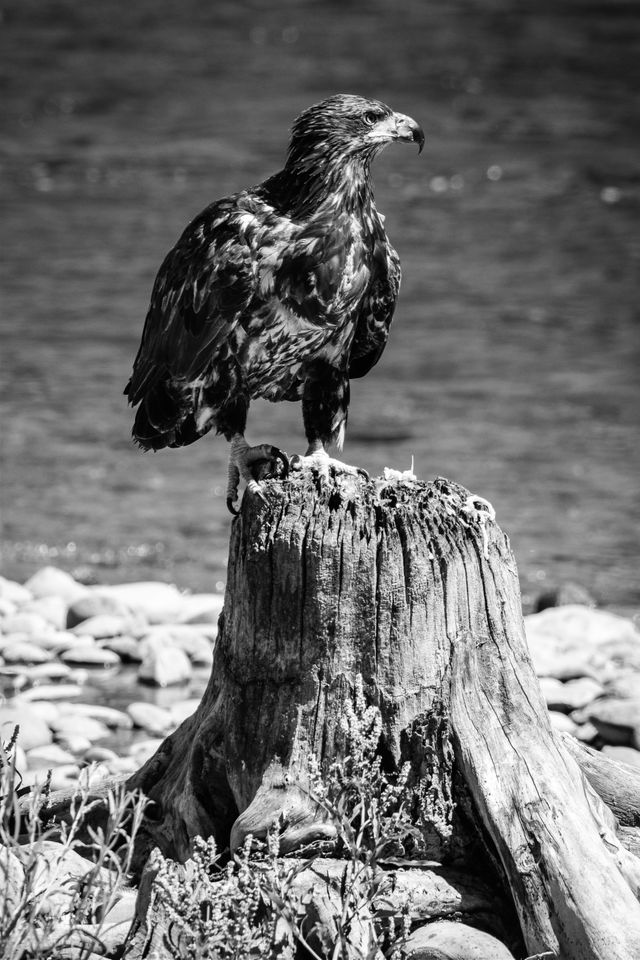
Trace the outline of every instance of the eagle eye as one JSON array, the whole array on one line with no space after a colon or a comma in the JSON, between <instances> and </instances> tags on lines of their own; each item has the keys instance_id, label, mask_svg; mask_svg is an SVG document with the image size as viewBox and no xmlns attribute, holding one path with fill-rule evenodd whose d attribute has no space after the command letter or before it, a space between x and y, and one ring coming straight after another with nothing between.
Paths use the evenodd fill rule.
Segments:
<instances>
[{"instance_id":1,"label":"eagle eye","mask_svg":"<svg viewBox=\"0 0 640 960\"><path fill-rule=\"evenodd\" d=\"M376 122L379 116L373 111L367 111L363 116L364 122L369 126L373 126Z\"/></svg>"}]
</instances>

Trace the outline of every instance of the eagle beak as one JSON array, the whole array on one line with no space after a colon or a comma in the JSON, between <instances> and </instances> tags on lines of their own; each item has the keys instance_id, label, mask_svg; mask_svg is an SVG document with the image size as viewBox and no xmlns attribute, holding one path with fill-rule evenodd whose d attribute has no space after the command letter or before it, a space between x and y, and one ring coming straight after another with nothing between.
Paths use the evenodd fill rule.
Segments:
<instances>
[{"instance_id":1,"label":"eagle beak","mask_svg":"<svg viewBox=\"0 0 640 960\"><path fill-rule=\"evenodd\" d=\"M421 153L425 142L425 136L423 130L419 124L411 118L405 115L398 113L394 113L393 118L395 122L395 128L396 138L405 142L416 142L419 146L419 153Z\"/></svg>"}]
</instances>

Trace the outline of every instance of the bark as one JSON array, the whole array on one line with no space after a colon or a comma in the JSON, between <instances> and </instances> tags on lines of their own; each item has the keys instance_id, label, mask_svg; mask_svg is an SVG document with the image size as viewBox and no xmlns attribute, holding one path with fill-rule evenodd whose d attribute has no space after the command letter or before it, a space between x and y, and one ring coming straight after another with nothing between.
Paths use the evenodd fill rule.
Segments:
<instances>
[{"instance_id":1,"label":"bark","mask_svg":"<svg viewBox=\"0 0 640 960\"><path fill-rule=\"evenodd\" d=\"M411 761L417 797L416 818L432 858L445 866L454 864L501 887L515 907L526 950L572 960L635 960L640 954L640 908L635 897L637 862L617 841L610 814L588 784L574 759L554 736L525 643L516 568L508 543L484 503L444 479L428 484L343 478L320 489L309 479L266 483L267 503L248 496L232 528L227 589L209 686L198 709L130 781L154 802L139 852L141 862L156 843L168 855L185 860L194 834L214 835L220 847L266 831L279 819L284 851L331 837L331 827L310 802L305 786L305 762L310 751L323 763L340 755L345 743L339 718L360 674L368 697L382 713L381 755L389 768Z\"/></svg>"}]
</instances>

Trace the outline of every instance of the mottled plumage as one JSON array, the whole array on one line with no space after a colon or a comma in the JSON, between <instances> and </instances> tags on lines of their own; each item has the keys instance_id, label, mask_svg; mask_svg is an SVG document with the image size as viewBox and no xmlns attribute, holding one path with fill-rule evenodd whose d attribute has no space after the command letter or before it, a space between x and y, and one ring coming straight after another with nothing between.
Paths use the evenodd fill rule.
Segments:
<instances>
[{"instance_id":1,"label":"mottled plumage","mask_svg":"<svg viewBox=\"0 0 640 960\"><path fill-rule=\"evenodd\" d=\"M305 427L311 447L342 438L347 415L350 378L364 376L379 359L386 343L400 283L400 265L374 204L370 181L370 163L375 154L392 139L425 141L419 125L378 102L351 96L335 96L305 111L295 122L285 168L261 184L211 204L191 222L164 261L157 276L132 377L125 391L132 405L139 404L132 435L146 450L191 443L213 427L229 439L244 432L250 399L261 397L274 401L302 399Z\"/></svg>"}]
</instances>

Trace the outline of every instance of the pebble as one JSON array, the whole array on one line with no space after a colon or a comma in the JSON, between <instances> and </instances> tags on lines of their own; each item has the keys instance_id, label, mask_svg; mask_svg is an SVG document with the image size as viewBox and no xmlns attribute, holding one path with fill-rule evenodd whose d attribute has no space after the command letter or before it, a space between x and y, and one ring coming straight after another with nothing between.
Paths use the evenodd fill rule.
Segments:
<instances>
[{"instance_id":1,"label":"pebble","mask_svg":"<svg viewBox=\"0 0 640 960\"><path fill-rule=\"evenodd\" d=\"M23 690L20 694L21 701L55 701L66 700L80 696L84 693L82 686L71 683L66 683L62 684L43 684L35 686L27 690Z\"/></svg>"},{"instance_id":2,"label":"pebble","mask_svg":"<svg viewBox=\"0 0 640 960\"><path fill-rule=\"evenodd\" d=\"M52 743L52 735L48 725L42 717L38 715L37 711L31 710L27 704L15 702L0 706L0 735L5 742L11 738L15 727L19 725L20 729L18 743L26 752L34 748Z\"/></svg>"},{"instance_id":3,"label":"pebble","mask_svg":"<svg viewBox=\"0 0 640 960\"><path fill-rule=\"evenodd\" d=\"M26 754L27 762L29 769L37 769L63 765L75 764L75 759L73 755L58 744L54 743L30 749Z\"/></svg>"},{"instance_id":4,"label":"pebble","mask_svg":"<svg viewBox=\"0 0 640 960\"><path fill-rule=\"evenodd\" d=\"M118 759L118 755L112 749L93 745L84 754L83 760L88 763L95 763L100 762L108 764L114 760Z\"/></svg>"},{"instance_id":5,"label":"pebble","mask_svg":"<svg viewBox=\"0 0 640 960\"><path fill-rule=\"evenodd\" d=\"M591 704L580 711L576 711L575 717L593 723L599 734L606 743L614 745L631 745L634 740L634 730L640 726L640 699L617 699L611 698Z\"/></svg>"},{"instance_id":6,"label":"pebble","mask_svg":"<svg viewBox=\"0 0 640 960\"><path fill-rule=\"evenodd\" d=\"M89 717L100 721L109 727L115 728L130 729L133 727L133 722L128 713L114 708L101 705L84 703L80 702L61 705L61 715L70 715L82 718Z\"/></svg>"},{"instance_id":7,"label":"pebble","mask_svg":"<svg viewBox=\"0 0 640 960\"><path fill-rule=\"evenodd\" d=\"M96 640L110 638L122 635L130 631L133 621L132 615L124 616L104 613L84 620L75 626L69 631L75 634L87 635L92 637Z\"/></svg>"},{"instance_id":8,"label":"pebble","mask_svg":"<svg viewBox=\"0 0 640 960\"><path fill-rule=\"evenodd\" d=\"M139 641L130 636L121 636L102 640L100 644L103 648L110 650L118 655L123 664L139 663L142 662L143 656L139 645Z\"/></svg>"},{"instance_id":9,"label":"pebble","mask_svg":"<svg viewBox=\"0 0 640 960\"><path fill-rule=\"evenodd\" d=\"M89 588L79 583L68 573L52 566L47 566L37 571L24 585L27 591L35 598L51 596L59 596L64 600L67 606L75 601L81 596L87 593Z\"/></svg>"},{"instance_id":10,"label":"pebble","mask_svg":"<svg viewBox=\"0 0 640 960\"><path fill-rule=\"evenodd\" d=\"M197 709L200 703L200 698L190 698L173 704L169 707L169 711L173 719L176 726L180 724L186 719L193 715Z\"/></svg>"},{"instance_id":11,"label":"pebble","mask_svg":"<svg viewBox=\"0 0 640 960\"><path fill-rule=\"evenodd\" d=\"M628 673L619 676L610 682L607 686L605 691L608 697L626 699L635 699L640 700L640 673Z\"/></svg>"},{"instance_id":12,"label":"pebble","mask_svg":"<svg viewBox=\"0 0 640 960\"><path fill-rule=\"evenodd\" d=\"M141 766L154 755L163 742L164 738L152 738L135 742L129 748L128 755L135 759L137 766Z\"/></svg>"},{"instance_id":13,"label":"pebble","mask_svg":"<svg viewBox=\"0 0 640 960\"><path fill-rule=\"evenodd\" d=\"M568 713L586 706L591 703L603 694L605 688L591 677L581 677L564 683L550 678L544 678L543 690L548 708Z\"/></svg>"},{"instance_id":14,"label":"pebble","mask_svg":"<svg viewBox=\"0 0 640 960\"><path fill-rule=\"evenodd\" d=\"M220 594L187 594L182 596L182 609L180 617L181 622L187 624L196 624L217 625L220 614L224 605L224 596Z\"/></svg>"},{"instance_id":15,"label":"pebble","mask_svg":"<svg viewBox=\"0 0 640 960\"><path fill-rule=\"evenodd\" d=\"M67 790L73 787L77 782L79 774L79 766L75 763L73 764L66 764L54 767L45 767L26 771L23 780L23 785L31 787L43 787L49 778L50 773L50 788L53 793L59 790Z\"/></svg>"},{"instance_id":16,"label":"pebble","mask_svg":"<svg viewBox=\"0 0 640 960\"><path fill-rule=\"evenodd\" d=\"M2 647L2 655L5 663L12 664L40 664L48 662L53 659L53 654L49 651L43 649L35 644L25 640L26 641L16 641L8 643Z\"/></svg>"},{"instance_id":17,"label":"pebble","mask_svg":"<svg viewBox=\"0 0 640 960\"><path fill-rule=\"evenodd\" d=\"M0 599L8 601L18 606L31 600L33 597L30 591L22 585L16 582L0 576Z\"/></svg>"},{"instance_id":18,"label":"pebble","mask_svg":"<svg viewBox=\"0 0 640 960\"><path fill-rule=\"evenodd\" d=\"M0 596L0 624L2 619L9 616L13 614L17 611L17 606L12 600L5 599Z\"/></svg>"},{"instance_id":19,"label":"pebble","mask_svg":"<svg viewBox=\"0 0 640 960\"><path fill-rule=\"evenodd\" d=\"M124 619L130 617L132 612L129 607L116 597L99 593L94 590L77 599L78 600L68 606L66 621L66 627L72 628L85 621L103 615L114 615Z\"/></svg>"},{"instance_id":20,"label":"pebble","mask_svg":"<svg viewBox=\"0 0 640 960\"><path fill-rule=\"evenodd\" d=\"M577 724L570 717L565 714L554 710L549 710L549 718L553 729L557 732L569 733L574 735L577 728Z\"/></svg>"},{"instance_id":21,"label":"pebble","mask_svg":"<svg viewBox=\"0 0 640 960\"><path fill-rule=\"evenodd\" d=\"M21 606L21 613L36 613L42 617L51 626L57 630L64 630L66 625L67 613L67 605L65 601L62 597L53 595L34 599Z\"/></svg>"},{"instance_id":22,"label":"pebble","mask_svg":"<svg viewBox=\"0 0 640 960\"><path fill-rule=\"evenodd\" d=\"M138 679L143 682L163 687L187 682L192 677L192 668L188 657L183 651L176 647L163 646L148 647L143 660L138 669Z\"/></svg>"},{"instance_id":23,"label":"pebble","mask_svg":"<svg viewBox=\"0 0 640 960\"><path fill-rule=\"evenodd\" d=\"M60 656L63 662L67 664L100 667L111 667L121 664L120 657L112 651L100 647L95 644L78 644L62 652Z\"/></svg>"},{"instance_id":24,"label":"pebble","mask_svg":"<svg viewBox=\"0 0 640 960\"><path fill-rule=\"evenodd\" d=\"M24 675L30 683L37 683L43 680L60 680L69 678L72 672L70 668L64 664L54 660L47 662L25 667L24 671Z\"/></svg>"},{"instance_id":25,"label":"pebble","mask_svg":"<svg viewBox=\"0 0 640 960\"><path fill-rule=\"evenodd\" d=\"M1 625L2 631L5 635L14 633L23 634L27 637L32 638L36 637L40 634L46 634L51 632L50 624L47 621L41 614L34 612L23 612L19 611L9 616L4 618Z\"/></svg>"},{"instance_id":26,"label":"pebble","mask_svg":"<svg viewBox=\"0 0 640 960\"><path fill-rule=\"evenodd\" d=\"M60 712L59 705L47 699L31 701L25 699L24 695L21 694L12 701L14 707L19 708L23 705L32 713L38 716L49 726L53 720L57 718Z\"/></svg>"},{"instance_id":27,"label":"pebble","mask_svg":"<svg viewBox=\"0 0 640 960\"><path fill-rule=\"evenodd\" d=\"M108 727L100 721L90 717L83 717L80 725L78 717L72 714L63 714L52 721L51 728L56 735L63 735L73 734L80 732L92 743L97 740L108 738L110 734Z\"/></svg>"},{"instance_id":28,"label":"pebble","mask_svg":"<svg viewBox=\"0 0 640 960\"><path fill-rule=\"evenodd\" d=\"M582 742L591 744L598 736L598 730L591 722L579 723L573 735Z\"/></svg>"},{"instance_id":29,"label":"pebble","mask_svg":"<svg viewBox=\"0 0 640 960\"><path fill-rule=\"evenodd\" d=\"M170 711L163 708L147 702L133 702L127 707L127 711L134 724L153 736L163 737L176 728L176 722Z\"/></svg>"},{"instance_id":30,"label":"pebble","mask_svg":"<svg viewBox=\"0 0 640 960\"><path fill-rule=\"evenodd\" d=\"M75 756L82 757L90 750L92 746L91 742L87 737L80 733L64 732L65 733L57 732L56 737L57 743L62 747L67 750Z\"/></svg>"},{"instance_id":31,"label":"pebble","mask_svg":"<svg viewBox=\"0 0 640 960\"><path fill-rule=\"evenodd\" d=\"M160 582L151 581L120 584L113 586L103 586L93 589L97 594L114 598L133 611L143 615L150 624L160 624L178 620L183 607L183 596L175 586Z\"/></svg>"}]
</instances>

